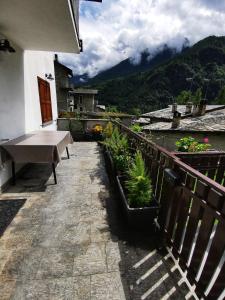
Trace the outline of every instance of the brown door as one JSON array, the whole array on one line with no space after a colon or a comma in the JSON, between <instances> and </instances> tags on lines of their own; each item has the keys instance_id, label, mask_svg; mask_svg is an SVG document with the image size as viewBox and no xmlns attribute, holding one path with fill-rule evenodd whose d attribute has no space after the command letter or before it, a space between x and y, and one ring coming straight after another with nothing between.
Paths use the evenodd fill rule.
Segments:
<instances>
[{"instance_id":1,"label":"brown door","mask_svg":"<svg viewBox=\"0 0 225 300\"><path fill-rule=\"evenodd\" d=\"M52 121L52 108L51 99L50 86L49 82L46 81L39 77L38 78L39 96L40 100L40 104L42 119L42 124Z\"/></svg>"}]
</instances>

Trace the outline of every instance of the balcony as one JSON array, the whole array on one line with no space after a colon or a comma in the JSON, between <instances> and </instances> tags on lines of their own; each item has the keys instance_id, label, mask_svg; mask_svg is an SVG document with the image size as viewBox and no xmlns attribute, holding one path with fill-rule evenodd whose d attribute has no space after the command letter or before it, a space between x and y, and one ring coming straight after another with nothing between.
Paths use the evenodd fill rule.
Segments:
<instances>
[{"instance_id":1,"label":"balcony","mask_svg":"<svg viewBox=\"0 0 225 300\"><path fill-rule=\"evenodd\" d=\"M10 1L4 0L1 3L0 17L1 21L1 34L24 50L49 51L75 53L80 53L80 48L78 18L79 1L70 1L60 0L56 1L52 0L46 1L43 0L39 1L32 1L26 0L18 1L14 0Z\"/></svg>"},{"instance_id":2,"label":"balcony","mask_svg":"<svg viewBox=\"0 0 225 300\"><path fill-rule=\"evenodd\" d=\"M54 185L50 169L41 165L32 165L18 178L16 186L11 186L0 197L0 201L19 200L26 200L0 239L0 286L5 299L15 298L28 299L31 294L34 298L87 299L184 299L195 298L224 299L224 236L225 232L224 215L225 204L224 171L224 153L217 154L211 159L196 155L192 161L184 157L178 157L135 133L123 125L115 122L121 132L126 133L132 148L141 150L152 177L154 192L160 201L161 208L157 221L158 229L150 228L145 232L130 229L125 222L112 181L108 179L105 169L102 148L95 142L76 142L70 147L71 159L63 158L57 169L58 185Z\"/></svg>"}]
</instances>

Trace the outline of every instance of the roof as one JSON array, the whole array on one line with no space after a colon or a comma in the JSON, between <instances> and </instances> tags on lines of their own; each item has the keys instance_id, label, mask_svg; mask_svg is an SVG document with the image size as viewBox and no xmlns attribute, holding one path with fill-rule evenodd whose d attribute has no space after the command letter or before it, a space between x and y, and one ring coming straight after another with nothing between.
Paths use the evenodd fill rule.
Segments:
<instances>
[{"instance_id":1,"label":"roof","mask_svg":"<svg viewBox=\"0 0 225 300\"><path fill-rule=\"evenodd\" d=\"M142 113L142 117L147 118L158 119L162 119L162 121L166 121L167 120L169 121L173 119L172 106L173 105L169 105L169 107L159 110L143 114ZM207 113L211 111L218 110L224 108L225 108L225 105L207 105L206 108L206 113ZM181 117L185 118L190 117L191 114L187 115L185 114L186 106L187 105L177 105L177 111L181 113Z\"/></svg>"},{"instance_id":2,"label":"roof","mask_svg":"<svg viewBox=\"0 0 225 300\"><path fill-rule=\"evenodd\" d=\"M106 108L105 105L96 105L96 107L101 109L105 111Z\"/></svg>"},{"instance_id":3,"label":"roof","mask_svg":"<svg viewBox=\"0 0 225 300\"><path fill-rule=\"evenodd\" d=\"M57 66L58 66L66 71L72 76L73 76L73 71L69 68L61 63L56 59L54 61L54 65Z\"/></svg>"},{"instance_id":4,"label":"roof","mask_svg":"<svg viewBox=\"0 0 225 300\"><path fill-rule=\"evenodd\" d=\"M222 110L212 111L207 113L206 115L197 117L191 117L181 120L179 128L171 129L171 122L159 122L144 126L142 130L151 131L163 131L167 130L176 131L209 131L214 132L212 131L217 131L225 132L225 109L220 109Z\"/></svg>"},{"instance_id":5,"label":"roof","mask_svg":"<svg viewBox=\"0 0 225 300\"><path fill-rule=\"evenodd\" d=\"M151 121L147 118L148 119L144 118L140 118L134 121L135 123L144 124L149 124L150 122Z\"/></svg>"},{"instance_id":6,"label":"roof","mask_svg":"<svg viewBox=\"0 0 225 300\"><path fill-rule=\"evenodd\" d=\"M93 95L98 93L98 90L93 89L89 89L79 88L80 89L75 89L70 91L71 94L93 94Z\"/></svg>"}]
</instances>

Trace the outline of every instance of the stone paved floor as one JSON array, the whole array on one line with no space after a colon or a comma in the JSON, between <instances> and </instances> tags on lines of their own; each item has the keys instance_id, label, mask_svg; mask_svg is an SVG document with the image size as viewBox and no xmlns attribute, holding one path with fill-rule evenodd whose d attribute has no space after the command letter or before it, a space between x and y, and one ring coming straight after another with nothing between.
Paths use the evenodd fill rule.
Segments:
<instances>
[{"instance_id":1,"label":"stone paved floor","mask_svg":"<svg viewBox=\"0 0 225 300\"><path fill-rule=\"evenodd\" d=\"M16 186L10 187L5 193L0 195L0 200L13 199L27 199L25 203L0 239L0 300L10 299L21 300L28 299L43 300L48 299L52 300L67 299L83 300L162 299L184 299L188 291L169 256L165 253L160 253L155 249L156 236L132 231L127 228L113 192L109 190L108 179L105 170L103 158L96 143L86 143L75 143L70 147L71 156L70 160L63 158L57 169L58 184L54 186L51 171L47 166L37 165L28 168L21 178L17 180Z\"/></svg>"}]
</instances>

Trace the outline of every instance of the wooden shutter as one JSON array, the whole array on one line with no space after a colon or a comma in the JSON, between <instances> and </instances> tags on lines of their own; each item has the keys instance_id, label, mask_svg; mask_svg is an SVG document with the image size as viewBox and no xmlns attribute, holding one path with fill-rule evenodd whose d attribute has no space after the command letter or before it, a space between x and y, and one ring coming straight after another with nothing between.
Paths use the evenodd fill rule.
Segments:
<instances>
[{"instance_id":1,"label":"wooden shutter","mask_svg":"<svg viewBox=\"0 0 225 300\"><path fill-rule=\"evenodd\" d=\"M42 119L42 124L52 121L52 108L51 99L50 86L49 82L46 81L39 77L38 78L39 96L40 100L40 104Z\"/></svg>"}]
</instances>

